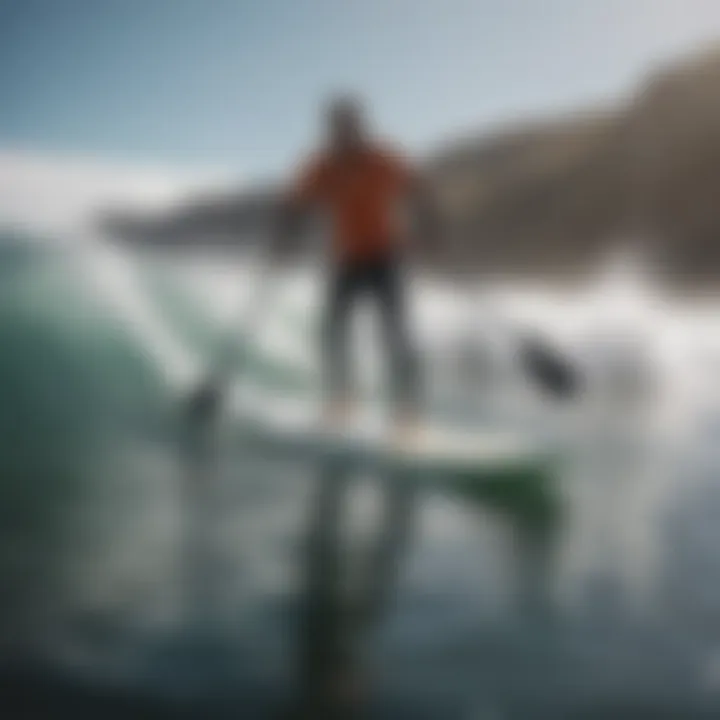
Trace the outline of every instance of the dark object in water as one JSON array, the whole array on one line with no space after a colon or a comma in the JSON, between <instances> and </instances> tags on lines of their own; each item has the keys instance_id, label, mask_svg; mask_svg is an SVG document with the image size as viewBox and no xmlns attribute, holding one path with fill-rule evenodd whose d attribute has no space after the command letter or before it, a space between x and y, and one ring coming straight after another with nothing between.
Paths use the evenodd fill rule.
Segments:
<instances>
[{"instance_id":1,"label":"dark object in water","mask_svg":"<svg viewBox=\"0 0 720 720\"><path fill-rule=\"evenodd\" d=\"M520 339L519 346L520 361L524 370L539 387L557 399L567 399L576 397L581 390L581 380L579 371L558 351L536 336L527 336Z\"/></svg>"},{"instance_id":2,"label":"dark object in water","mask_svg":"<svg viewBox=\"0 0 720 720\"><path fill-rule=\"evenodd\" d=\"M207 422L213 419L217 416L221 409L222 391L221 383L217 378L210 377L196 387L187 399L186 411L191 420L202 423Z\"/></svg>"}]
</instances>

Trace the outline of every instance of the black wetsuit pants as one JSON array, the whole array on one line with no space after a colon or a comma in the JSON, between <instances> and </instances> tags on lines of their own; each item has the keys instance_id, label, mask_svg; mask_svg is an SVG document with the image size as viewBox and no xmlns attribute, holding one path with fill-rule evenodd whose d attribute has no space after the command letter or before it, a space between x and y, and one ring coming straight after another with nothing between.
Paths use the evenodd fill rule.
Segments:
<instances>
[{"instance_id":1,"label":"black wetsuit pants","mask_svg":"<svg viewBox=\"0 0 720 720\"><path fill-rule=\"evenodd\" d=\"M385 256L379 259L360 263L337 264L331 271L325 309L323 335L324 374L328 395L333 398L352 396L352 391L348 354L348 331L352 311L358 299L365 297L371 300L379 312L385 353L390 376L390 384L395 410L412 411L417 410L418 398L418 371L416 355L410 341L405 294L405 285L400 261L394 256ZM362 361L362 348L357 359Z\"/></svg>"}]
</instances>

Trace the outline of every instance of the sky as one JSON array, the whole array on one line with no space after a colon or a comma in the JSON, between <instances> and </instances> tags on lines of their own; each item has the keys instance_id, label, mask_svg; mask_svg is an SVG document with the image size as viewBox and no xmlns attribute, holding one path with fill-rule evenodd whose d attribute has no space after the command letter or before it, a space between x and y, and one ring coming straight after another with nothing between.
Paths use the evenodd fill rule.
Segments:
<instances>
[{"instance_id":1,"label":"sky","mask_svg":"<svg viewBox=\"0 0 720 720\"><path fill-rule=\"evenodd\" d=\"M250 180L270 178L282 172L316 140L319 107L330 92L349 89L367 97L376 126L415 152L425 152L449 137L529 115L545 115L621 98L657 63L720 38L720 2L716 0L0 0L0 148L13 151L100 158L108 162L219 170Z\"/></svg>"}]
</instances>

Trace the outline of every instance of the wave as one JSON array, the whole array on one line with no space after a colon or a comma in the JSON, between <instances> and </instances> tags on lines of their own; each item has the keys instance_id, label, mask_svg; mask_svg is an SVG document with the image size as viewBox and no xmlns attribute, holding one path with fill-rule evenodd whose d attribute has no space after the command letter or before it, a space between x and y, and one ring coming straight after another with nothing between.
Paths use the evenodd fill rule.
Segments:
<instances>
[{"instance_id":1,"label":"wave","mask_svg":"<svg viewBox=\"0 0 720 720\"><path fill-rule=\"evenodd\" d=\"M11 628L20 628L19 618L26 617L30 626L37 627L37 618L50 610L50 597L57 604L81 536L95 510L87 509L113 475L142 476L150 472L141 453L128 453L128 447L154 443L169 476L177 459L177 433L184 388L178 381L178 368L187 366L191 371L179 379L186 382L200 374L221 343L227 343L227 329L223 329L172 272L146 260L135 261L109 247L90 241L66 242L59 238L35 238L16 231L0 233L0 368L0 547L13 549L0 555L0 634L9 642ZM254 384L272 386L281 393L307 386L308 378L287 358L278 358L239 334L232 350L245 361L245 372Z\"/></svg>"}]
</instances>

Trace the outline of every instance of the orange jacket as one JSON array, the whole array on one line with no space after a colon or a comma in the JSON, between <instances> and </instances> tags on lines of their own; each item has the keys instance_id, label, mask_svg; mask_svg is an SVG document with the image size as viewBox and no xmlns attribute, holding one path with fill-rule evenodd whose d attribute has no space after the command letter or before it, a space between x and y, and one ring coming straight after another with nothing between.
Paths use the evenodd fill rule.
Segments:
<instances>
[{"instance_id":1,"label":"orange jacket","mask_svg":"<svg viewBox=\"0 0 720 720\"><path fill-rule=\"evenodd\" d=\"M372 260L391 252L401 242L403 234L400 212L401 203L413 180L413 174L402 158L387 150L372 146L347 156L320 155L310 160L300 171L292 189L291 197L295 203L316 206L329 214L332 224L332 250L336 259L351 262Z\"/></svg>"}]
</instances>

